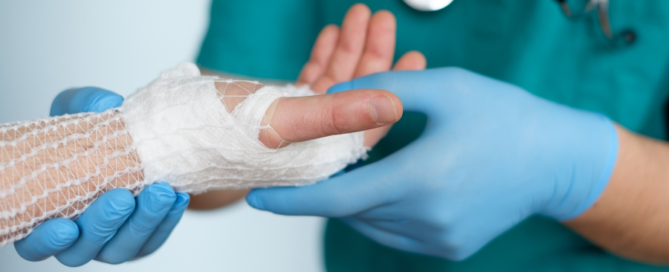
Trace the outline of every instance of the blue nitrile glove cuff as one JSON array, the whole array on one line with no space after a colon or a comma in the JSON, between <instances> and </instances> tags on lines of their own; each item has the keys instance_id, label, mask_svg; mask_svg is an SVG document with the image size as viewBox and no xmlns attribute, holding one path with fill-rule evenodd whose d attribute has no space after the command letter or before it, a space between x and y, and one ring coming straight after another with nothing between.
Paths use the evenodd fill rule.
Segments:
<instances>
[{"instance_id":1,"label":"blue nitrile glove cuff","mask_svg":"<svg viewBox=\"0 0 669 272\"><path fill-rule=\"evenodd\" d=\"M581 180L572 180L572 186L560 203L541 213L561 221L568 221L579 216L591 207L601 195L606 187L612 175L618 154L618 138L614 122L605 116L597 114L592 114L599 118L600 122L599 126L603 127L598 135L599 139L603 144L599 145L600 149L591 151L598 161L592 162L599 171L594 173L594 177L588 178L589 184ZM582 163L588 164L587 161Z\"/></svg>"}]
</instances>

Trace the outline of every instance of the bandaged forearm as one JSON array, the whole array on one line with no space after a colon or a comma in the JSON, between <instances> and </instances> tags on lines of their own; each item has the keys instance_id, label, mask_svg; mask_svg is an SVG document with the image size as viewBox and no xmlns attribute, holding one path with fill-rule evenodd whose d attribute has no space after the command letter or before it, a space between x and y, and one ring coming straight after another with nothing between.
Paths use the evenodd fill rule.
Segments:
<instances>
[{"instance_id":1,"label":"bandaged forearm","mask_svg":"<svg viewBox=\"0 0 669 272\"><path fill-rule=\"evenodd\" d=\"M103 192L116 188L127 188L137 195L146 185L165 180L180 192L198 193L213 189L306 185L326 178L366 155L362 133L337 135L299 143L282 142L276 146L269 147L261 141L265 137L281 138L271 127L273 112L281 97L314 95L308 88L263 86L256 82L223 79L215 76L201 76L195 64L185 63L174 69L162 73L159 78L129 97L122 106L102 113L85 113L0 125L0 246L21 239L43 221L53 217L76 218Z\"/></svg>"}]
</instances>

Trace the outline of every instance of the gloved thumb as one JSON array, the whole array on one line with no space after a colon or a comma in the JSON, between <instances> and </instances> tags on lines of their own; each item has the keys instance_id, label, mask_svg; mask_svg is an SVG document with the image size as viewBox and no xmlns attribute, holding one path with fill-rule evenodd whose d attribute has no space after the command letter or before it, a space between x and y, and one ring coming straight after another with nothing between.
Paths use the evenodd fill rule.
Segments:
<instances>
[{"instance_id":1,"label":"gloved thumb","mask_svg":"<svg viewBox=\"0 0 669 272\"><path fill-rule=\"evenodd\" d=\"M82 88L75 88L66 90L60 93L54 100L51 107L50 116L56 116L66 114L71 114L83 112L102 112L108 109L120 106L123 102L123 97L113 92L103 89L95 87L84 87Z\"/></svg>"}]
</instances>

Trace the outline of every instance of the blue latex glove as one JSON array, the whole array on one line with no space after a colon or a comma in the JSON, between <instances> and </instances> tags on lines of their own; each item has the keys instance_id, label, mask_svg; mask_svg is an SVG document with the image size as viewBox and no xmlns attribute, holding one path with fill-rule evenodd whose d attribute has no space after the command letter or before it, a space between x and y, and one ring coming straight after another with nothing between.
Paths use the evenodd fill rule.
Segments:
<instances>
[{"instance_id":1,"label":"blue latex glove","mask_svg":"<svg viewBox=\"0 0 669 272\"><path fill-rule=\"evenodd\" d=\"M167 183L159 183L146 187L136 199L128 190L122 189L110 190L94 201L86 211L75 221L59 218L48 220L39 226L27 237L14 243L19 255L28 261L39 261L54 256L65 266L80 266L94 259L103 262L115 264L151 254L163 244L179 221L188 205L190 199L188 194L175 192ZM121 105L124 98L110 91L92 87L66 90L57 96L52 105L51 114L53 116L69 113L88 112L101 112Z\"/></svg>"},{"instance_id":2,"label":"blue latex glove","mask_svg":"<svg viewBox=\"0 0 669 272\"><path fill-rule=\"evenodd\" d=\"M539 98L517 87L457 68L444 68L435 70L391 72L372 75L334 86L331 92L360 88L371 88L388 90L398 95L407 111L424 112L428 117L427 127L420 137L406 147L378 162L310 186L261 189L253 190L247 197L248 203L255 208L288 215L311 215L340 218L361 233L382 244L403 250L442 257L453 260L462 260L473 254L494 238L531 215L540 214L559 220L568 220L577 216L591 206L608 182L617 154L617 137L613 123L604 116L559 105Z\"/></svg>"}]
</instances>

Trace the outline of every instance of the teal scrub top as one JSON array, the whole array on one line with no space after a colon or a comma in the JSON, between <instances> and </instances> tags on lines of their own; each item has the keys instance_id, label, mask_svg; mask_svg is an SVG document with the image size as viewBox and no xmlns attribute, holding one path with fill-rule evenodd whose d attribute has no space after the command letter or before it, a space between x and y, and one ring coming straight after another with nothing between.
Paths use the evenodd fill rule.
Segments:
<instances>
[{"instance_id":1,"label":"teal scrub top","mask_svg":"<svg viewBox=\"0 0 669 272\"><path fill-rule=\"evenodd\" d=\"M603 113L630 130L659 139L666 138L663 109L669 90L669 0L610 0L609 13L613 33L617 38L611 41L605 37L595 13L579 14L586 6L586 0L566 0L578 16L567 18L556 0L456 0L442 11L422 12L412 9L400 0L369 0L364 2L373 10L385 9L394 13L398 20L396 58L409 50L419 50L426 55L429 67L457 66L519 86L540 97L577 108ZM555 221L540 217L531 217L494 240L473 256L461 262L408 253L383 246L363 236L337 219L329 220L325 235L325 260L328 271L664 271L669 269L630 261L609 254ZM202 66L208 69L266 79L295 80L303 64L307 61L313 42L322 27L331 23L340 24L347 9L358 1L344 0L259 0L249 1L213 0L211 8L211 21L197 61ZM419 136L426 122L426 116L416 113L406 113L402 119L372 151L369 162L383 158Z\"/></svg>"}]
</instances>

